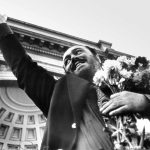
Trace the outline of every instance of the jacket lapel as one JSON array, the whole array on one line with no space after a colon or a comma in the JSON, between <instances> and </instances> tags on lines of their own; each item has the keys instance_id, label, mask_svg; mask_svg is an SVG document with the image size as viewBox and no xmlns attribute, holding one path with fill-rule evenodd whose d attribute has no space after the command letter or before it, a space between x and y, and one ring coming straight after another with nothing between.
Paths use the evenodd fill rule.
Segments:
<instances>
[{"instance_id":1,"label":"jacket lapel","mask_svg":"<svg viewBox=\"0 0 150 150\"><path fill-rule=\"evenodd\" d=\"M71 105L73 112L74 117L75 119L75 123L76 121L77 125L79 125L80 119L82 112L81 112L86 100L90 86L89 82L88 81L71 74L67 75L67 81L68 93Z\"/></svg>"}]
</instances>

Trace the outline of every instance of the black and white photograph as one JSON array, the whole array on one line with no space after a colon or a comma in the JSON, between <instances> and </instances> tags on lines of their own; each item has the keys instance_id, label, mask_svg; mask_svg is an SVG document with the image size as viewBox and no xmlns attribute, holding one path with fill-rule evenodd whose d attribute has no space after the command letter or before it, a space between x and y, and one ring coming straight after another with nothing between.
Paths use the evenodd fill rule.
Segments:
<instances>
[{"instance_id":1,"label":"black and white photograph","mask_svg":"<svg viewBox=\"0 0 150 150\"><path fill-rule=\"evenodd\" d=\"M144 0L66 0L0 0L0 150L150 150L150 52L149 48L150 38L150 0Z\"/></svg>"}]
</instances>

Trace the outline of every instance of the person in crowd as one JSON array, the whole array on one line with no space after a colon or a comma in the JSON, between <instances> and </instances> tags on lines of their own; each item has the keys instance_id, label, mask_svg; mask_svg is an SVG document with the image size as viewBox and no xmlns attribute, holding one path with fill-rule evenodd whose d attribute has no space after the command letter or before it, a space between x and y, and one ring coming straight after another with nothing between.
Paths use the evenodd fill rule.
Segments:
<instances>
[{"instance_id":1,"label":"person in crowd","mask_svg":"<svg viewBox=\"0 0 150 150\"><path fill-rule=\"evenodd\" d=\"M47 118L46 129L41 146L41 150L54 150L58 149L69 150L113 150L114 146L108 133L104 130L105 126L102 115L116 115L127 112L138 112L146 115L150 113L149 97L142 94L124 91L111 96L109 101L99 110L97 103L97 99L109 99L103 92L98 96L95 88L92 83L93 77L96 71L101 65L100 60L95 50L87 47L78 45L71 47L64 53L63 60L63 66L66 73L62 78L56 81L47 71L31 59L14 35L10 27L7 25L6 20L3 15L0 15L0 48L7 63L10 67L12 71L17 78L18 86L26 92L27 94L40 109Z\"/></svg>"}]
</instances>

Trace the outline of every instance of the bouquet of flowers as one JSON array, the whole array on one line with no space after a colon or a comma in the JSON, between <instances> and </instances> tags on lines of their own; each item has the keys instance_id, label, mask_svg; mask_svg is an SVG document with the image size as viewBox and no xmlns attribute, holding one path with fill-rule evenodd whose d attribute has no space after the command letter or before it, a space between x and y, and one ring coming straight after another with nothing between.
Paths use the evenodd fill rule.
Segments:
<instances>
[{"instance_id":1,"label":"bouquet of flowers","mask_svg":"<svg viewBox=\"0 0 150 150\"><path fill-rule=\"evenodd\" d=\"M98 87L102 88L102 89L107 87L111 93L111 94L125 90L143 94L150 94L150 62L144 57L134 57L128 58L125 56L121 56L114 60L105 60L101 68L96 73L93 79L94 84ZM108 118L109 117L104 116L104 119L106 127L109 132L114 143L114 149L116 150L141 149L145 149L150 148L150 140L147 136L145 132L145 125L140 133L138 130L138 126L137 121L141 116L138 114L131 114L129 115L124 115L116 116ZM99 107L103 106L102 102L98 102Z\"/></svg>"}]
</instances>

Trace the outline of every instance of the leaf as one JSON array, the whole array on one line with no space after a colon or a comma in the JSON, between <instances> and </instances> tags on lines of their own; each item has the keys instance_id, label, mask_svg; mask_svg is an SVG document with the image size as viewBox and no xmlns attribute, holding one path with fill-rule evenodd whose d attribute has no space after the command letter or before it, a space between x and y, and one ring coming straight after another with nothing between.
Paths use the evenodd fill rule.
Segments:
<instances>
[{"instance_id":1,"label":"leaf","mask_svg":"<svg viewBox=\"0 0 150 150\"><path fill-rule=\"evenodd\" d=\"M143 148L145 135L145 127L144 125L143 130L141 136L140 143L139 145L142 149Z\"/></svg>"}]
</instances>

